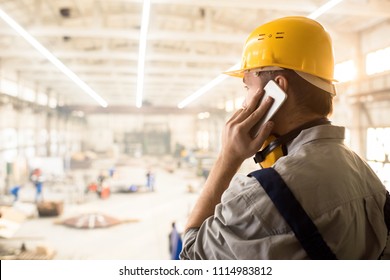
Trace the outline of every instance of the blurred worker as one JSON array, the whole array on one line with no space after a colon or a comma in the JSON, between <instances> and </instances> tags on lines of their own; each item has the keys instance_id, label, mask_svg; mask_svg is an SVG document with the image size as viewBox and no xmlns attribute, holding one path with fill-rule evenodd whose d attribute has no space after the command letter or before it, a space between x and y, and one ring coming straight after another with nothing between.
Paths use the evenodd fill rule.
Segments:
<instances>
[{"instance_id":1,"label":"blurred worker","mask_svg":"<svg viewBox=\"0 0 390 280\"><path fill-rule=\"evenodd\" d=\"M13 187L12 187L10 191L10 192L13 196L14 198L14 202L17 202L19 198L19 193L22 186L21 185L17 185Z\"/></svg>"},{"instance_id":2,"label":"blurred worker","mask_svg":"<svg viewBox=\"0 0 390 280\"><path fill-rule=\"evenodd\" d=\"M101 171L98 176L97 181L98 182L97 187L97 193L100 198L105 199L109 197L110 195L110 187L107 181L108 177L108 175L107 171Z\"/></svg>"},{"instance_id":3,"label":"blurred worker","mask_svg":"<svg viewBox=\"0 0 390 280\"><path fill-rule=\"evenodd\" d=\"M42 172L40 168L35 168L32 172L30 178L34 185L36 190L35 201L37 203L42 201L43 199L42 191L44 179Z\"/></svg>"},{"instance_id":4,"label":"blurred worker","mask_svg":"<svg viewBox=\"0 0 390 280\"><path fill-rule=\"evenodd\" d=\"M176 224L177 223L173 222L171 232L170 232L168 237L169 241L169 247L170 259L173 260L179 260L180 258L180 253L182 249L182 241L181 236L176 226Z\"/></svg>"},{"instance_id":5,"label":"blurred worker","mask_svg":"<svg viewBox=\"0 0 390 280\"><path fill-rule=\"evenodd\" d=\"M344 128L331 125L327 118L333 109L332 101L336 91L333 84L334 60L330 36L318 22L304 17L286 17L261 25L250 34L244 46L241 68L226 74L242 78L247 94L243 107L233 114L223 130L221 150L188 221L183 240L182 259L306 259L310 258L325 259L379 259L386 246L388 231L384 216L387 193L382 183L364 161L344 144ZM251 130L265 114L273 102L272 97L258 105L263 95L263 88L272 79L287 95L287 99L271 120L262 125L257 135ZM253 172L249 176L234 175L244 160L256 154L256 161L264 168Z\"/></svg>"},{"instance_id":6,"label":"blurred worker","mask_svg":"<svg viewBox=\"0 0 390 280\"><path fill-rule=\"evenodd\" d=\"M114 178L115 174L116 174L116 170L115 167L111 167L108 171L109 175L110 178Z\"/></svg>"},{"instance_id":7,"label":"blurred worker","mask_svg":"<svg viewBox=\"0 0 390 280\"><path fill-rule=\"evenodd\" d=\"M148 169L147 173L146 174L146 185L149 190L150 191L154 191L155 180L155 176L151 169Z\"/></svg>"}]
</instances>

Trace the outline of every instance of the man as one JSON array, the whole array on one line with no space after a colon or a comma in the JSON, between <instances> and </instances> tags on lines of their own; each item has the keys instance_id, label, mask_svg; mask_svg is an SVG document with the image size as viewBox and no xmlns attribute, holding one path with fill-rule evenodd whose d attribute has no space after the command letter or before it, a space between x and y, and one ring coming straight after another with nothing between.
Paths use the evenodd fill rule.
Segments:
<instances>
[{"instance_id":1,"label":"man","mask_svg":"<svg viewBox=\"0 0 390 280\"><path fill-rule=\"evenodd\" d=\"M34 185L36 190L35 201L37 203L42 202L43 200L42 191L44 178L42 174L42 170L39 168L35 168L32 172L30 178Z\"/></svg>"},{"instance_id":2,"label":"man","mask_svg":"<svg viewBox=\"0 0 390 280\"><path fill-rule=\"evenodd\" d=\"M387 242L388 230L384 217L384 207L386 199L386 190L378 178L363 160L344 145L344 128L331 125L327 118L332 110L332 99L335 94L333 74L334 62L330 36L318 22L303 17L286 17L269 22L255 29L248 38L244 47L241 69L227 73L233 76L242 77L247 91L247 96L243 108L234 113L227 123L222 136L222 147L202 192L189 218L183 239L182 259L306 259L310 258L367 259L377 259L382 255ZM263 125L255 137L252 129L270 107L273 101L271 97L259 104L263 95L263 89L269 80L274 80L287 95L286 101L271 120ZM265 169L257 171L250 176L235 174L243 161L256 153L256 158ZM287 198L283 193L271 194L282 185L293 194ZM301 234L308 223L314 234ZM295 210L302 207L305 217L295 216Z\"/></svg>"}]
</instances>

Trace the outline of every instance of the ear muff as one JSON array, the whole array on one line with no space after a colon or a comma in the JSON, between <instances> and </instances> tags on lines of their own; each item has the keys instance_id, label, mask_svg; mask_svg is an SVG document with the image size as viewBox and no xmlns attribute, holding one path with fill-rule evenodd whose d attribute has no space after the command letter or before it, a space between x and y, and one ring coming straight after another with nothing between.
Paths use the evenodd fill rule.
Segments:
<instances>
[{"instance_id":1,"label":"ear muff","mask_svg":"<svg viewBox=\"0 0 390 280\"><path fill-rule=\"evenodd\" d=\"M272 166L280 157L287 155L287 149L285 145L281 144L278 140L274 135L270 135L265 141L261 150L257 153L256 154L254 159L256 163L260 163L258 164L263 168L268 168Z\"/></svg>"},{"instance_id":2,"label":"ear muff","mask_svg":"<svg viewBox=\"0 0 390 280\"><path fill-rule=\"evenodd\" d=\"M330 124L330 121L326 118L321 118L306 123L291 131L284 135L277 138L273 135L270 135L265 141L260 151L256 153L254 159L255 163L257 163L263 168L268 168L272 166L278 159L284 156L288 153L286 145L300 134L302 130L319 125Z\"/></svg>"}]
</instances>

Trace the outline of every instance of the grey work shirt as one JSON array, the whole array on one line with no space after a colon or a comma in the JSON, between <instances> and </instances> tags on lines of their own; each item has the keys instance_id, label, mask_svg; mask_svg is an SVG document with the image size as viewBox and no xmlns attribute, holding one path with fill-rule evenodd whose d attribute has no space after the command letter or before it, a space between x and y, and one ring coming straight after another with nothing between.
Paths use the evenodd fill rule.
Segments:
<instances>
[{"instance_id":1,"label":"grey work shirt","mask_svg":"<svg viewBox=\"0 0 390 280\"><path fill-rule=\"evenodd\" d=\"M385 247L387 240L387 230L384 220L383 211L386 190L375 174L361 158L344 145L344 128L330 125L321 125L304 130L288 145L288 155L279 159L273 167L279 173L318 228L325 241L339 259L377 259ZM221 199L221 203L216 206L214 215L205 220L200 228L190 228L184 235L181 259L307 259L308 256L283 218L256 179L237 174L233 179Z\"/></svg>"}]
</instances>

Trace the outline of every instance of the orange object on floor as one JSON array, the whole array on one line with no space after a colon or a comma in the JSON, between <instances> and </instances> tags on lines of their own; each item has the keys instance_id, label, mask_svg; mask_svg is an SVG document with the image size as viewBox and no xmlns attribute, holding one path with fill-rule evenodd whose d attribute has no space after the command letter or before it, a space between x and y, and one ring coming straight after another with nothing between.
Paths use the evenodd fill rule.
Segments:
<instances>
[{"instance_id":1,"label":"orange object on floor","mask_svg":"<svg viewBox=\"0 0 390 280\"><path fill-rule=\"evenodd\" d=\"M90 183L88 186L88 191L95 192L97 191L97 184L95 183Z\"/></svg>"},{"instance_id":2,"label":"orange object on floor","mask_svg":"<svg viewBox=\"0 0 390 280\"><path fill-rule=\"evenodd\" d=\"M103 199L107 199L110 195L110 188L106 186L107 187L103 187L101 192L100 197Z\"/></svg>"}]
</instances>

